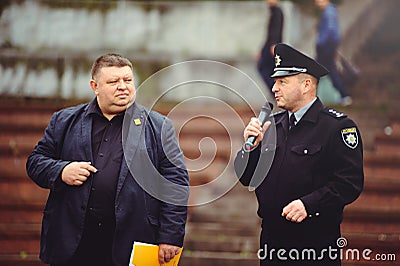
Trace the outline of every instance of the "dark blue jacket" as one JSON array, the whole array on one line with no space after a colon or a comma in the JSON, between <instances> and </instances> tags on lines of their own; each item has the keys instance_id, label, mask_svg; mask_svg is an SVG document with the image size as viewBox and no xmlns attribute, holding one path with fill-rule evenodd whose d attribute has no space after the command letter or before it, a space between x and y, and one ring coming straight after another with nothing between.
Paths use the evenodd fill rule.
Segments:
<instances>
[{"instance_id":1,"label":"dark blue jacket","mask_svg":"<svg viewBox=\"0 0 400 266\"><path fill-rule=\"evenodd\" d=\"M113 244L113 255L114 265L128 265L133 242L139 241L157 244L163 243L182 246L184 237L187 214L188 184L188 177L182 153L178 145L171 121L167 118L155 112L150 111L135 103L125 113L123 130L124 158L120 170L117 186L115 205L116 227ZM86 210L88 202L93 175L81 186L70 186L61 181L61 175L63 168L69 163L75 161L93 161L91 143L92 118L87 113L89 103L56 112L52 117L43 137L27 160L27 172L31 179L41 187L49 189L50 193L44 211L42 225L40 257L46 263L57 264L66 262L75 252L82 236ZM181 186L180 194L174 196L181 201L170 201L166 202L157 199L163 196L144 186L143 181L155 174L146 172L155 170L164 179ZM161 187L158 193L175 193L175 191L167 191Z\"/></svg>"},{"instance_id":2,"label":"dark blue jacket","mask_svg":"<svg viewBox=\"0 0 400 266\"><path fill-rule=\"evenodd\" d=\"M338 44L340 41L340 29L338 17L335 4L329 4L323 12L320 19L318 24L318 28L317 47L331 46L333 44Z\"/></svg>"}]
</instances>

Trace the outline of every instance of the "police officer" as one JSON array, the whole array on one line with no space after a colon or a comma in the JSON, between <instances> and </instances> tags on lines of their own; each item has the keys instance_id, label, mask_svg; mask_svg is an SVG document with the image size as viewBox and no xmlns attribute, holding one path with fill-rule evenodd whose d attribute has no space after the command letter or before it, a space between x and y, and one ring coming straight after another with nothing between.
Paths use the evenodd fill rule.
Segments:
<instances>
[{"instance_id":1,"label":"police officer","mask_svg":"<svg viewBox=\"0 0 400 266\"><path fill-rule=\"evenodd\" d=\"M274 115L263 125L254 117L244 129L244 139L247 140L249 136L257 136L253 147L244 145L235 158L235 171L243 185L248 186L255 179L261 179L255 190L259 206L258 214L262 219L259 256L261 265L340 265L340 246L342 248L340 228L344 207L355 200L361 193L363 186L363 153L361 136L356 124L344 114L323 105L316 95L319 78L329 73L324 67L306 55L285 44L279 44L274 48L275 68L271 76L276 80L272 90L278 106L285 110Z\"/></svg>"}]
</instances>

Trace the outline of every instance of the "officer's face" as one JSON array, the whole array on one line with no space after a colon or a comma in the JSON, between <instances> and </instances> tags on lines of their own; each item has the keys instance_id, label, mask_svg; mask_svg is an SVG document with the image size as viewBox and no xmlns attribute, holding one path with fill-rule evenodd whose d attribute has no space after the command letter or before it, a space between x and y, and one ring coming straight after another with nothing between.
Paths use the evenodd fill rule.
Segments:
<instances>
[{"instance_id":1,"label":"officer's face","mask_svg":"<svg viewBox=\"0 0 400 266\"><path fill-rule=\"evenodd\" d=\"M133 73L129 66L122 67L103 67L100 72L94 80L91 80L90 84L96 95L98 100L99 105L104 115L107 117L107 115L114 115L123 111L127 108L130 103L134 100L135 92Z\"/></svg>"},{"instance_id":2,"label":"officer's face","mask_svg":"<svg viewBox=\"0 0 400 266\"><path fill-rule=\"evenodd\" d=\"M303 103L302 82L298 77L298 75L292 75L294 76L279 77L275 78L275 83L271 91L275 94L275 98L277 102L278 107L285 109L289 111L294 112L300 109Z\"/></svg>"}]
</instances>

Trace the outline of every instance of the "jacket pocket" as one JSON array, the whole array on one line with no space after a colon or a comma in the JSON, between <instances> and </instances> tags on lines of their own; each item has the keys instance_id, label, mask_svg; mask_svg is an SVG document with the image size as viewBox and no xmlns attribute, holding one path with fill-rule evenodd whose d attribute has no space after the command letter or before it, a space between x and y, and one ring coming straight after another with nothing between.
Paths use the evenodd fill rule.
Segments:
<instances>
[{"instance_id":1,"label":"jacket pocket","mask_svg":"<svg viewBox=\"0 0 400 266\"><path fill-rule=\"evenodd\" d=\"M289 174L287 174L291 177L287 180L289 181L294 190L302 192L300 194L307 192L314 186L314 178L316 169L318 169L320 163L322 152L322 146L318 144L298 144L298 145L291 147L287 165L288 169L291 169Z\"/></svg>"},{"instance_id":2,"label":"jacket pocket","mask_svg":"<svg viewBox=\"0 0 400 266\"><path fill-rule=\"evenodd\" d=\"M299 145L293 146L291 149L292 152L299 156L313 156L317 154L317 153L321 151L321 145L317 144L301 144Z\"/></svg>"}]
</instances>

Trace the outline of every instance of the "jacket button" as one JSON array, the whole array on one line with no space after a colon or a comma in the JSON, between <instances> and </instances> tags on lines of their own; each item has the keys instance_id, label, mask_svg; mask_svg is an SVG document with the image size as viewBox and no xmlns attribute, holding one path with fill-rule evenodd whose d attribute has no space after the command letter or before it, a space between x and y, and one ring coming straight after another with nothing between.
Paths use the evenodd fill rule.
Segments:
<instances>
[{"instance_id":1,"label":"jacket button","mask_svg":"<svg viewBox=\"0 0 400 266\"><path fill-rule=\"evenodd\" d=\"M315 215L318 216L321 214L317 212Z\"/></svg>"},{"instance_id":2,"label":"jacket button","mask_svg":"<svg viewBox=\"0 0 400 266\"><path fill-rule=\"evenodd\" d=\"M306 149L302 152L304 152L304 154L308 154L308 150Z\"/></svg>"}]
</instances>

